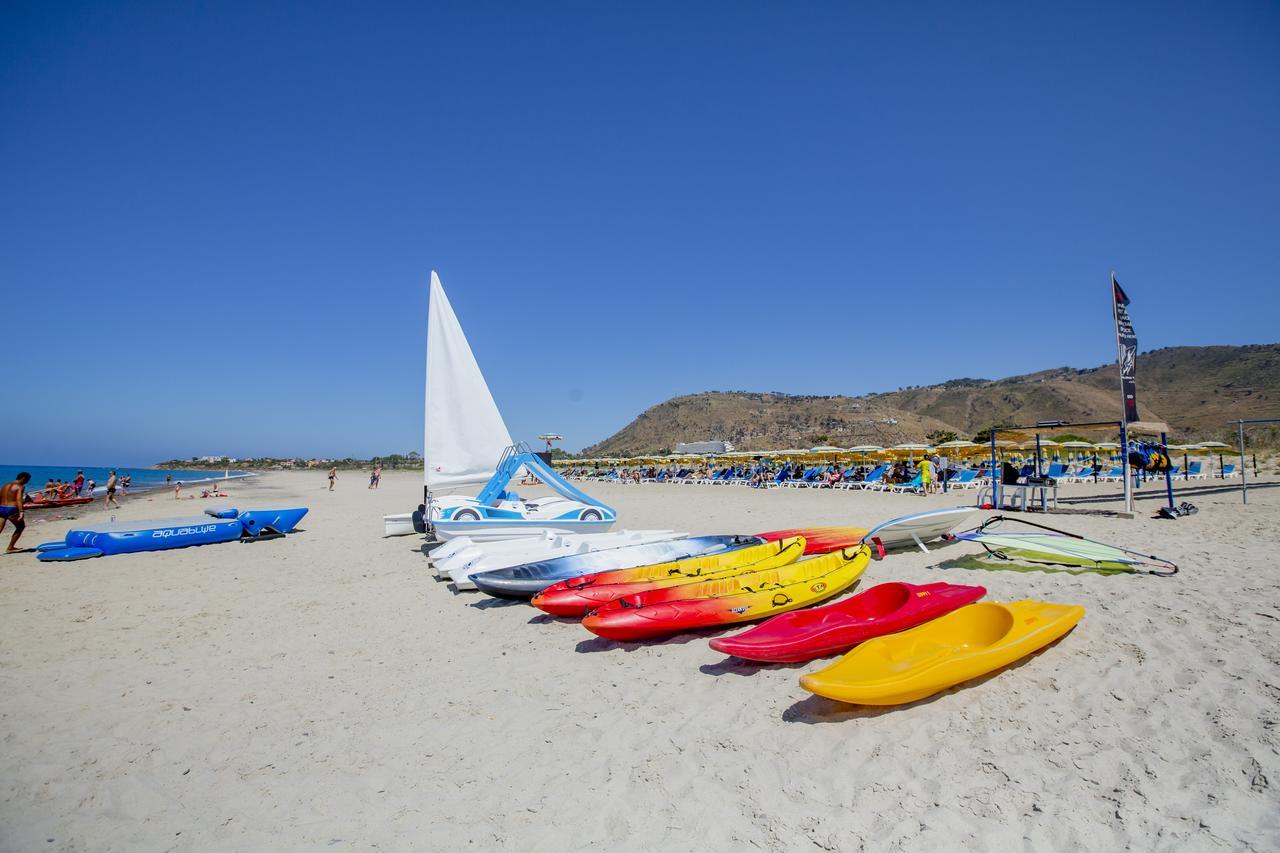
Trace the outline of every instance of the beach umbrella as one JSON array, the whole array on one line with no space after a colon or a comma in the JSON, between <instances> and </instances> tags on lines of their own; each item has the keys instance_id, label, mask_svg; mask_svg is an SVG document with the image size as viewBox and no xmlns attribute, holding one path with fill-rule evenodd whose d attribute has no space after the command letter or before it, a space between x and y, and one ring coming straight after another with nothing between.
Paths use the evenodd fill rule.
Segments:
<instances>
[{"instance_id":1,"label":"beach umbrella","mask_svg":"<svg viewBox=\"0 0 1280 853\"><path fill-rule=\"evenodd\" d=\"M864 458L868 455L884 452L884 448L876 445L860 445L843 449L845 454L857 455Z\"/></svg>"},{"instance_id":2,"label":"beach umbrella","mask_svg":"<svg viewBox=\"0 0 1280 853\"><path fill-rule=\"evenodd\" d=\"M909 456L909 460L914 464L914 454L919 453L924 454L932 451L933 449L930 445L917 443L906 443L895 445L892 449L900 454L905 453Z\"/></svg>"},{"instance_id":3,"label":"beach umbrella","mask_svg":"<svg viewBox=\"0 0 1280 853\"><path fill-rule=\"evenodd\" d=\"M1223 454L1238 455L1238 451L1234 449L1229 445L1222 442L1214 441L1206 441L1190 447L1191 452L1203 452L1209 454L1217 453L1219 457L1219 468L1220 476L1226 477L1222 473L1224 466ZM1240 464L1243 466L1245 460L1241 457Z\"/></svg>"},{"instance_id":4,"label":"beach umbrella","mask_svg":"<svg viewBox=\"0 0 1280 853\"><path fill-rule=\"evenodd\" d=\"M1093 450L1096 446L1090 442L1079 440L1062 441L1058 446L1064 448L1068 448L1068 459L1084 457L1085 454L1078 451L1089 450Z\"/></svg>"}]
</instances>

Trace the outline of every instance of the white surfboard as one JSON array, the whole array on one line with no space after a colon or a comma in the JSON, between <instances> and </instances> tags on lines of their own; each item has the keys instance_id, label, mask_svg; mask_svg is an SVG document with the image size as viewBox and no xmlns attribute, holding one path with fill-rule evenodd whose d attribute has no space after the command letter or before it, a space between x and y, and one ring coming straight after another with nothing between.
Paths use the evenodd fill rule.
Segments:
<instances>
[{"instance_id":1,"label":"white surfboard","mask_svg":"<svg viewBox=\"0 0 1280 853\"><path fill-rule=\"evenodd\" d=\"M937 540L958 527L981 511L974 507L958 507L929 511L895 518L868 531L862 541L869 544L878 539L886 550L914 545L927 553L926 542Z\"/></svg>"}]
</instances>

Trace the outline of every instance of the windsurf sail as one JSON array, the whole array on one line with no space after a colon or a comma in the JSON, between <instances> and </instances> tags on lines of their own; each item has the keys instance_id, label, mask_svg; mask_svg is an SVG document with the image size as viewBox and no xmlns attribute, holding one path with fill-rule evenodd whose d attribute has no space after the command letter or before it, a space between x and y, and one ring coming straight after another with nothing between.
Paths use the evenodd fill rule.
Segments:
<instances>
[{"instance_id":1,"label":"windsurf sail","mask_svg":"<svg viewBox=\"0 0 1280 853\"><path fill-rule=\"evenodd\" d=\"M449 487L484 483L491 479L504 452L513 442L436 272L431 272L427 338L424 434L424 478L428 494Z\"/></svg>"},{"instance_id":2,"label":"windsurf sail","mask_svg":"<svg viewBox=\"0 0 1280 853\"><path fill-rule=\"evenodd\" d=\"M1168 560L1117 546L1099 542L1074 534L1024 520L1002 516L994 516L972 531L955 534L949 538L979 543L991 556L1004 560L1072 566L1111 571L1141 572L1162 576L1177 574L1178 567ZM1034 531L1008 531L999 529L1005 522L1021 524L1038 529Z\"/></svg>"}]
</instances>

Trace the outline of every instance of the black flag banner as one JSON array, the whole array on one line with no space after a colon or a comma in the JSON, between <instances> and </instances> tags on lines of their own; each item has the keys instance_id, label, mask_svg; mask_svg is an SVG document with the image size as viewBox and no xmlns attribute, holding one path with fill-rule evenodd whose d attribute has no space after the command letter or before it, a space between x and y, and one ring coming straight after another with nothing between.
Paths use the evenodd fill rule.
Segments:
<instances>
[{"instance_id":1,"label":"black flag banner","mask_svg":"<svg viewBox=\"0 0 1280 853\"><path fill-rule=\"evenodd\" d=\"M1118 354L1124 410L1124 419L1126 423L1137 421L1138 417L1136 398L1136 375L1137 338L1128 313L1129 299L1118 283L1113 272L1111 279L1116 327Z\"/></svg>"}]
</instances>

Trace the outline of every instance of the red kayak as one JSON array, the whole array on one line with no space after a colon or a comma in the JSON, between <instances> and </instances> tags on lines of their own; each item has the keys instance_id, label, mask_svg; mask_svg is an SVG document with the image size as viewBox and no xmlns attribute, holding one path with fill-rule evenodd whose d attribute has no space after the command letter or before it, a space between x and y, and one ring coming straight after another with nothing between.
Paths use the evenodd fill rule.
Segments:
<instances>
[{"instance_id":1,"label":"red kayak","mask_svg":"<svg viewBox=\"0 0 1280 853\"><path fill-rule=\"evenodd\" d=\"M87 504L93 501L93 497L70 497L44 500L31 501L24 503L23 508L24 512L28 510L63 507Z\"/></svg>"},{"instance_id":2,"label":"red kayak","mask_svg":"<svg viewBox=\"0 0 1280 853\"><path fill-rule=\"evenodd\" d=\"M891 582L881 584L847 599L827 606L777 615L758 626L732 636L710 639L710 646L715 650L749 660L772 662L800 662L844 652L865 640L905 630L932 620L980 599L987 593L984 587L936 583L924 585Z\"/></svg>"},{"instance_id":3,"label":"red kayak","mask_svg":"<svg viewBox=\"0 0 1280 853\"><path fill-rule=\"evenodd\" d=\"M866 529L851 527L832 526L779 530L756 534L767 541L773 541L800 536L805 538L806 544L804 555L826 554L841 549L858 547L867 533Z\"/></svg>"}]
</instances>

